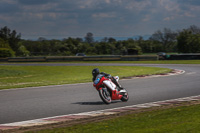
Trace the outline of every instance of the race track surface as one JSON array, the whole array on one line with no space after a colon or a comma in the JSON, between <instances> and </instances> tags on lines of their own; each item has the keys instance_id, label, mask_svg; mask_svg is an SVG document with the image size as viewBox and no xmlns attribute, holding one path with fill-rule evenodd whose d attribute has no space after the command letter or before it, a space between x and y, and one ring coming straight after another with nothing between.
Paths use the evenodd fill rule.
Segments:
<instances>
[{"instance_id":1,"label":"race track surface","mask_svg":"<svg viewBox=\"0 0 200 133\"><path fill-rule=\"evenodd\" d=\"M54 64L56 63L39 64L34 63L30 64L19 64L22 65L72 65L97 66L101 65L132 66L147 66L162 67L176 69L185 70L185 73L180 75L168 76L149 78L140 78L134 79L120 80L121 85L127 89L129 93L129 102L114 101L109 105L105 105L101 100L99 96L97 91L93 88L92 83L88 83L56 86L36 87L20 89L2 90L0 92L0 124L29 120L48 117L78 113L112 108L125 106L145 103L178 98L191 96L200 95L200 65L184 65L182 64L178 65L174 65L142 64L94 64L96 63L88 64L77 64L69 63L71 64L64 63ZM11 65L18 65L16 64L8 64Z\"/></svg>"}]
</instances>

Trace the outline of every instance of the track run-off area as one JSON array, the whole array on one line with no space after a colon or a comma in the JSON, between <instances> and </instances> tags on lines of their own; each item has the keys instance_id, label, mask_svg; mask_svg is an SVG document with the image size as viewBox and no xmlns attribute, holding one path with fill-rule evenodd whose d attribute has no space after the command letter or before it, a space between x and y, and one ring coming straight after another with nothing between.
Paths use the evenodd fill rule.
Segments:
<instances>
[{"instance_id":1,"label":"track run-off area","mask_svg":"<svg viewBox=\"0 0 200 133\"><path fill-rule=\"evenodd\" d=\"M129 94L129 102L114 101L109 105L104 104L101 100L97 92L91 83L93 82L76 84L59 85L51 86L35 87L14 89L0 90L0 127L6 125L18 122L42 119L47 118L54 118L59 116L89 112L104 110L109 110L115 108L131 107L137 105L142 105L146 103L152 103L160 101L164 101L172 99L178 99L187 97L196 96L200 95L200 64L146 64L104 63L44 63L33 63L29 64L25 63L19 63L22 65L32 65L39 66L37 65L58 66L92 66L96 67L101 66L141 66L160 67L173 69L177 70L176 74L150 76L138 78L124 79L119 80L120 84L128 90ZM8 65L19 65L19 64L5 64Z\"/></svg>"}]
</instances>

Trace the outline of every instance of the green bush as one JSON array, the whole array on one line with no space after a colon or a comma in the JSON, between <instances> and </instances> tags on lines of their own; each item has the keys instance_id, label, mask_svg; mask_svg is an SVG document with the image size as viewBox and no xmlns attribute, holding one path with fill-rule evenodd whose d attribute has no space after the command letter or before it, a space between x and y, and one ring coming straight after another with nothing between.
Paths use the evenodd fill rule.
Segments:
<instances>
[{"instance_id":1,"label":"green bush","mask_svg":"<svg viewBox=\"0 0 200 133\"><path fill-rule=\"evenodd\" d=\"M12 57L16 54L15 53L12 49L6 48L0 48L0 57Z\"/></svg>"},{"instance_id":2,"label":"green bush","mask_svg":"<svg viewBox=\"0 0 200 133\"><path fill-rule=\"evenodd\" d=\"M20 45L22 46L19 46L18 50L16 51L16 55L19 56L29 56L30 54L30 53L26 48L24 45Z\"/></svg>"}]
</instances>

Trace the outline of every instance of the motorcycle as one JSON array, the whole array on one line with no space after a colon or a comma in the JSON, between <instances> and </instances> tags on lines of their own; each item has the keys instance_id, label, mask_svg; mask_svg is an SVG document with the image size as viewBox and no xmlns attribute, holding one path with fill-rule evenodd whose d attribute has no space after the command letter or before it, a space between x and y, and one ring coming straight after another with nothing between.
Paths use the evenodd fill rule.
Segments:
<instances>
[{"instance_id":1,"label":"motorcycle","mask_svg":"<svg viewBox=\"0 0 200 133\"><path fill-rule=\"evenodd\" d=\"M96 77L98 78L95 80L93 85L99 93L100 97L104 103L109 104L113 101L111 100L119 100L124 101L122 102L128 101L129 98L128 93L124 88L122 90L113 83L111 79L104 76L100 77ZM119 77L117 76L114 77L118 83L119 80Z\"/></svg>"}]
</instances>

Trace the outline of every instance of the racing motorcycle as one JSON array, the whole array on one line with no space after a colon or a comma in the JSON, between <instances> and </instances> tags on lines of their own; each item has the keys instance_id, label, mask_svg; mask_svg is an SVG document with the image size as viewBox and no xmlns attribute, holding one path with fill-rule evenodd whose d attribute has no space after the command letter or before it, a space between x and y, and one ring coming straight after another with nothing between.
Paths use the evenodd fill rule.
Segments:
<instances>
[{"instance_id":1,"label":"racing motorcycle","mask_svg":"<svg viewBox=\"0 0 200 133\"><path fill-rule=\"evenodd\" d=\"M124 101L128 101L129 98L128 93L124 88L122 89L121 89L114 84L111 79L104 76L100 77L97 77L96 80L95 80L93 85L99 93L100 97L104 103L109 104L110 104L112 100L120 100L126 102ZM119 81L119 77L118 76L116 76L112 78L115 78L117 82Z\"/></svg>"}]
</instances>

